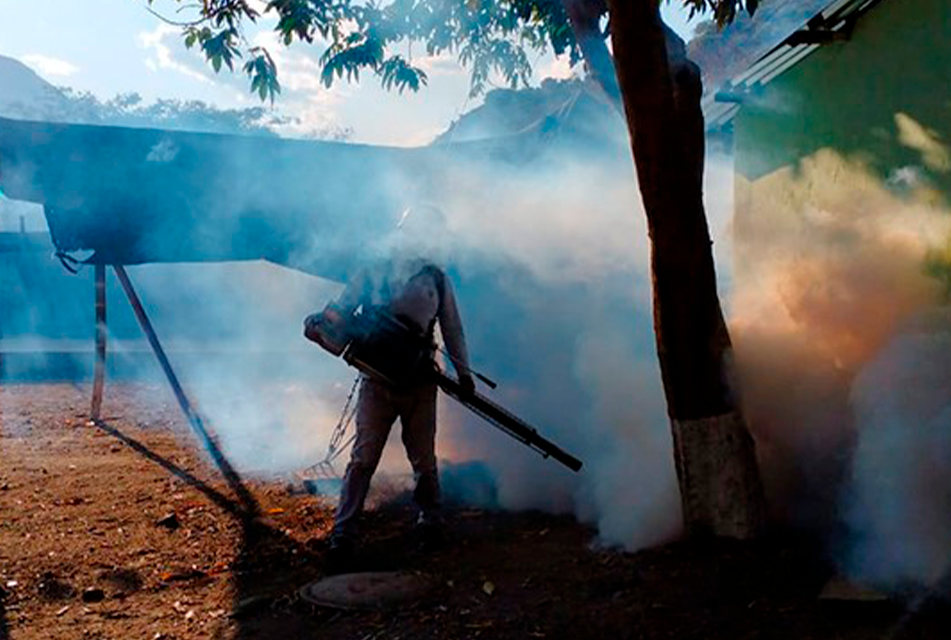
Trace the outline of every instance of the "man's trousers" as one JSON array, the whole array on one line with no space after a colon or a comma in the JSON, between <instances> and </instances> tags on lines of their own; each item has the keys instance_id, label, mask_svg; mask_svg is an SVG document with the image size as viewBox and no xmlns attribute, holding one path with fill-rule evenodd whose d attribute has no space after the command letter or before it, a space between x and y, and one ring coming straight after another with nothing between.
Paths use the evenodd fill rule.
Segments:
<instances>
[{"instance_id":1,"label":"man's trousers","mask_svg":"<svg viewBox=\"0 0 951 640\"><path fill-rule=\"evenodd\" d=\"M344 478L340 499L335 518L334 535L352 535L358 515L362 512L372 477L377 467L392 426L397 417L401 422L403 443L415 477L414 500L425 516L434 512L439 508L439 489L435 451L436 411L436 384L424 383L398 391L366 376L361 382L356 412L356 437Z\"/></svg>"}]
</instances>

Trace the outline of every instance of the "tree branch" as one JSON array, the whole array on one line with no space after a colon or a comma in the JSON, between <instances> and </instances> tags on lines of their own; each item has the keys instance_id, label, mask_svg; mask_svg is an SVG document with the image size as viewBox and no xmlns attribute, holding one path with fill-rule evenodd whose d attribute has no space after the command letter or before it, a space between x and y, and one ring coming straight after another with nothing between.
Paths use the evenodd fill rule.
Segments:
<instances>
[{"instance_id":1,"label":"tree branch","mask_svg":"<svg viewBox=\"0 0 951 640\"><path fill-rule=\"evenodd\" d=\"M607 47L605 36L600 27L601 17L607 13L607 6L603 0L562 0L577 43L581 50L589 75L603 91L613 106L623 115L623 105L612 56Z\"/></svg>"}]
</instances>

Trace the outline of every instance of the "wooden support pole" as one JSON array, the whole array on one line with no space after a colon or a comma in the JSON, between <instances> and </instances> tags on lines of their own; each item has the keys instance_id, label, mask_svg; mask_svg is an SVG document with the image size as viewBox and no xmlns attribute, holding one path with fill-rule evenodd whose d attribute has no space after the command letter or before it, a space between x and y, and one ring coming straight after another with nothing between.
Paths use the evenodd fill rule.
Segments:
<instances>
[{"instance_id":1,"label":"wooden support pole","mask_svg":"<svg viewBox=\"0 0 951 640\"><path fill-rule=\"evenodd\" d=\"M94 266L95 280L95 313L96 331L95 336L96 344L93 389L90 414L93 421L100 420L103 395L107 349L106 283L106 265L99 263Z\"/></svg>"},{"instance_id":2,"label":"wooden support pole","mask_svg":"<svg viewBox=\"0 0 951 640\"><path fill-rule=\"evenodd\" d=\"M244 509L245 517L253 518L260 514L260 508L252 494L247 490L238 474L224 455L213 436L207 430L201 417L193 407L179 381L172 367L127 273L122 265L112 265L137 319L170 385L178 403L189 423L237 496Z\"/></svg>"}]
</instances>

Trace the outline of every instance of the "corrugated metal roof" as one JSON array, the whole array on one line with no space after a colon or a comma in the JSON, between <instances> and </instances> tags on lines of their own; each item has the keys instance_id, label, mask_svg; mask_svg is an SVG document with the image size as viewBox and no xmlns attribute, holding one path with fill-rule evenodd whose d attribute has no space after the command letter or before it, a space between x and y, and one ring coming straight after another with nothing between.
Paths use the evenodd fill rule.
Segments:
<instances>
[{"instance_id":1,"label":"corrugated metal roof","mask_svg":"<svg viewBox=\"0 0 951 640\"><path fill-rule=\"evenodd\" d=\"M745 97L756 94L766 85L800 62L824 44L847 40L856 19L882 0L834 0L823 9L810 18L795 31L744 70L723 83L704 98L702 105L708 130L719 131L727 127L738 112Z\"/></svg>"}]
</instances>

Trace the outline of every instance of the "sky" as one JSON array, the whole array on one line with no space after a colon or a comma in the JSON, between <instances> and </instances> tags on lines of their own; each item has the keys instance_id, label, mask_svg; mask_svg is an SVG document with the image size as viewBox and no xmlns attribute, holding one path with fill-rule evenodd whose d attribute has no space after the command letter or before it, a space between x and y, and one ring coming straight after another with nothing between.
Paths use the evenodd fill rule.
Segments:
<instances>
[{"instance_id":1,"label":"sky","mask_svg":"<svg viewBox=\"0 0 951 640\"><path fill-rule=\"evenodd\" d=\"M149 102L159 98L197 99L225 108L259 105L258 99L250 94L246 77L240 71L215 74L197 52L185 49L177 27L166 24L147 11L147 0L0 0L0 54L21 60L51 84L91 92L104 100L120 93L137 92ZM277 61L284 92L275 105L281 112L301 118L302 124L281 133L298 137L318 129L351 128L353 142L410 146L426 144L462 113L478 105L479 100L468 98L468 73L451 58L413 58L429 74L429 86L414 94L383 91L374 77L364 77L360 83L338 82L330 90L320 85L316 61L323 48L296 44L288 49L276 45L269 18L246 34L253 43L267 45ZM579 71L570 69L566 61L547 54L536 59L533 85L548 77L565 78ZM664 3L664 13L669 25L686 37L692 29L679 6ZM178 4L172 0L155 0L154 9L173 18Z\"/></svg>"}]
</instances>

